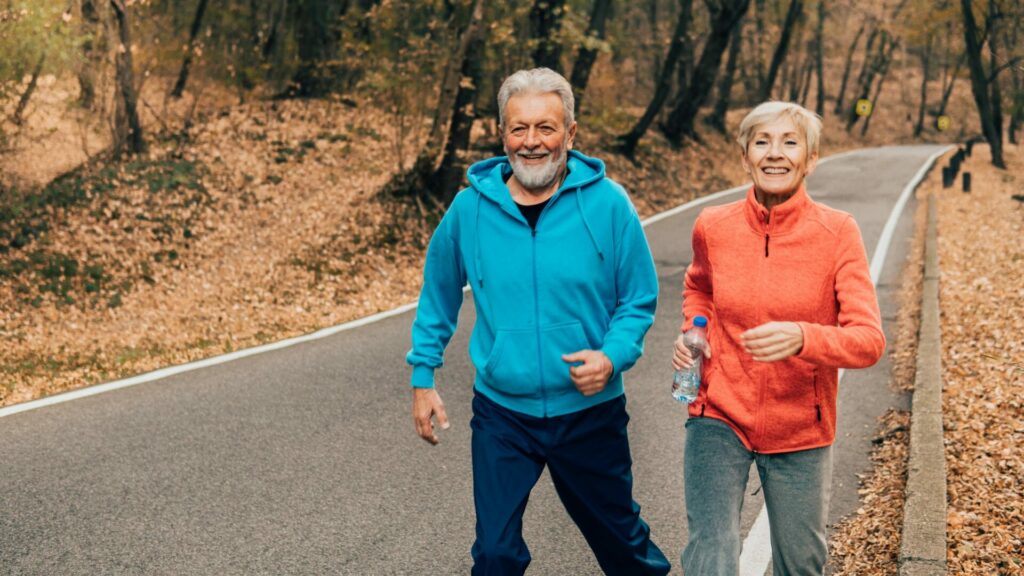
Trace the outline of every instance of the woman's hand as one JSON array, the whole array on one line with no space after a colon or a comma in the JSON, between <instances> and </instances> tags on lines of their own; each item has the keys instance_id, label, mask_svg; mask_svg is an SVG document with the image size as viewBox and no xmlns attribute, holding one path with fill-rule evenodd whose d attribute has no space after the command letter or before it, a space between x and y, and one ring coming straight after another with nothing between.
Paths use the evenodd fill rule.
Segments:
<instances>
[{"instance_id":1,"label":"woman's hand","mask_svg":"<svg viewBox=\"0 0 1024 576\"><path fill-rule=\"evenodd\" d=\"M672 361L672 365L675 370L680 370L688 368L693 365L694 360L689 349L684 343L684 334L680 333L675 341L674 346L674 351ZM704 351L704 356L709 359L711 358L710 344Z\"/></svg>"},{"instance_id":2,"label":"woman's hand","mask_svg":"<svg viewBox=\"0 0 1024 576\"><path fill-rule=\"evenodd\" d=\"M747 352L751 354L755 361L766 362L774 362L796 354L802 350L803 342L803 333L799 325L793 322L769 322L741 334L741 340Z\"/></svg>"}]
</instances>

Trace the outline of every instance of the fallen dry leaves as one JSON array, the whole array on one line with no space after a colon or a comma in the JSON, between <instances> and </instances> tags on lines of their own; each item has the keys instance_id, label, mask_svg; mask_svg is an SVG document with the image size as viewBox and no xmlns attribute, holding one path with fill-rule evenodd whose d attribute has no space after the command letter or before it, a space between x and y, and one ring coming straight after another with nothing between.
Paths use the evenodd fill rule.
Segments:
<instances>
[{"instance_id":1,"label":"fallen dry leaves","mask_svg":"<svg viewBox=\"0 0 1024 576\"><path fill-rule=\"evenodd\" d=\"M944 396L943 400L948 492L948 558L950 574L1024 574L1024 458L1020 448L1024 441L1024 283L1024 203L1011 197L1024 192L1024 159L1018 146L1006 147L1007 170L990 170L987 146L980 146L962 169L973 173L972 193L964 194L956 187L939 193L939 216L940 298L942 321Z\"/></svg>"},{"instance_id":2,"label":"fallen dry leaves","mask_svg":"<svg viewBox=\"0 0 1024 576\"><path fill-rule=\"evenodd\" d=\"M1019 280L1024 274L1024 207L1011 196L1021 193L1024 163L1019 146L1007 147L1008 170L1002 171L991 167L986 146L978 146L961 170L972 172L973 192L965 195L958 187L941 189L941 172L936 168L919 189L915 239L903 278L896 337L890 352L893 362L893 385L900 390L912 389L915 368L926 194L935 193L939 200L940 307L942 325L945 431L948 503L947 531L948 573L988 575L1024 574L1022 547L1024 519L1024 464L1019 447L1024 435L1021 401L1024 388L1024 291ZM835 529L830 545L832 552L831 568L836 575L896 575L903 511L909 419L909 414L891 413L883 417L872 458L875 470L861 482L862 508Z\"/></svg>"}]
</instances>

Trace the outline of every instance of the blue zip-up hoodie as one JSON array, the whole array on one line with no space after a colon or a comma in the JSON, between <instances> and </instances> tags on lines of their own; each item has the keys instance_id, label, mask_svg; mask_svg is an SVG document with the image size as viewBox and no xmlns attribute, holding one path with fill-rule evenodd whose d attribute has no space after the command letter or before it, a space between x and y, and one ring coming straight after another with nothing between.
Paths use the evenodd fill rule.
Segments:
<instances>
[{"instance_id":1,"label":"blue zip-up hoodie","mask_svg":"<svg viewBox=\"0 0 1024 576\"><path fill-rule=\"evenodd\" d=\"M623 187L605 177L604 163L570 150L566 179L541 212L534 233L512 198L505 182L512 169L506 156L473 163L468 172L470 187L459 192L430 240L424 271L424 279L407 362L413 366L412 387L434 387L433 371L442 365L444 350L454 332L467 280L473 291L477 318L468 349L476 371L475 388L501 406L533 416L546 417L576 412L623 394L622 374L642 355L643 339L654 318L658 289L654 264L637 214ZM602 350L612 362L615 371L603 391L587 398L572 384L568 365L560 356L585 349Z\"/></svg>"}]
</instances>

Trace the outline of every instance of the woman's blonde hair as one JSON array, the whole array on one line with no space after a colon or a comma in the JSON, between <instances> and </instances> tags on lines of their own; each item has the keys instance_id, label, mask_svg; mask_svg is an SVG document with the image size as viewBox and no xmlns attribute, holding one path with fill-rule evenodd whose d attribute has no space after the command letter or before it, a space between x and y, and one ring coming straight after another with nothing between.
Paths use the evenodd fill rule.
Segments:
<instances>
[{"instance_id":1,"label":"woman's blonde hair","mask_svg":"<svg viewBox=\"0 0 1024 576\"><path fill-rule=\"evenodd\" d=\"M755 130L759 126L776 121L784 117L789 117L804 134L808 149L808 153L818 154L820 134L822 127L822 120L820 116L795 103L779 101L768 101L759 105L749 112L740 125L737 140L745 154L747 145Z\"/></svg>"}]
</instances>

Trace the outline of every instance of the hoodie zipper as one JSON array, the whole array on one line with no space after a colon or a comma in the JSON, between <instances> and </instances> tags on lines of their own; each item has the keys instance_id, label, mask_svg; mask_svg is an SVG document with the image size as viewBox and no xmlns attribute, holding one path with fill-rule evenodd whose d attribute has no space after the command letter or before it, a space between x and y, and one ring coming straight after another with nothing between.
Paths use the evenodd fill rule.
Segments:
<instances>
[{"instance_id":1,"label":"hoodie zipper","mask_svg":"<svg viewBox=\"0 0 1024 576\"><path fill-rule=\"evenodd\" d=\"M531 233L533 276L534 305L535 311L535 326L537 347L538 373L542 404L542 414L547 418L547 401L546 388L544 380L544 369L541 339L541 334L539 304L539 292L537 268L537 253L536 228L532 228ZM539 224L540 217L536 223Z\"/></svg>"},{"instance_id":2,"label":"hoodie zipper","mask_svg":"<svg viewBox=\"0 0 1024 576\"><path fill-rule=\"evenodd\" d=\"M541 337L541 320L539 308L539 293L537 247L537 230L545 214L549 209L555 196L559 195L560 189L547 201L531 230L533 281L536 339L537 345L538 373L542 404L542 414L547 418L547 400L546 387L544 379L544 364Z\"/></svg>"}]
</instances>

